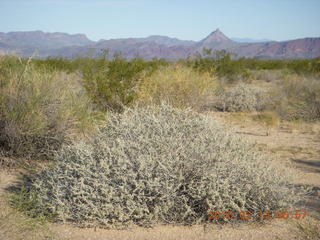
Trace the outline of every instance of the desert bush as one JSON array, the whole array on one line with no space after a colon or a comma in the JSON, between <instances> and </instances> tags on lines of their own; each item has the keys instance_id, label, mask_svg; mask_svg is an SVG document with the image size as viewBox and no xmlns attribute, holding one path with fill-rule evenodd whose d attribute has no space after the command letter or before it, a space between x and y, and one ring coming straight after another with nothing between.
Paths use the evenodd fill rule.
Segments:
<instances>
[{"instance_id":1,"label":"desert bush","mask_svg":"<svg viewBox=\"0 0 320 240\"><path fill-rule=\"evenodd\" d=\"M231 88L226 90L225 92L220 95L216 103L217 108L223 111L234 112L241 112L260 111L264 109L265 101L266 96L264 91L260 88L249 85L248 84L240 83Z\"/></svg>"},{"instance_id":2,"label":"desert bush","mask_svg":"<svg viewBox=\"0 0 320 240\"><path fill-rule=\"evenodd\" d=\"M195 70L202 72L214 73L223 81L228 84L233 83L239 81L246 81L251 77L250 73L244 64L247 59L243 58L233 59L237 56L224 50L216 51L213 52L209 49L204 49L205 55L198 58L192 61L192 64L188 63L188 65L192 65Z\"/></svg>"},{"instance_id":3,"label":"desert bush","mask_svg":"<svg viewBox=\"0 0 320 240\"><path fill-rule=\"evenodd\" d=\"M288 120L300 120L313 121L320 120L320 83L319 79L314 78L310 77L304 77L293 74L289 74L284 80L279 83L278 88L273 91L273 104L275 107L275 109L282 118Z\"/></svg>"},{"instance_id":4,"label":"desert bush","mask_svg":"<svg viewBox=\"0 0 320 240\"><path fill-rule=\"evenodd\" d=\"M51 153L51 151L59 148L62 143L66 140L66 136L75 132L90 129L95 118L93 113L90 109L89 102L76 76L69 75L62 73L40 70L33 65L31 59L27 61L12 57L0 58L0 72L2 73L0 77L0 149L7 155L11 155L22 156L26 158L31 157L47 158Z\"/></svg>"},{"instance_id":5,"label":"desert bush","mask_svg":"<svg viewBox=\"0 0 320 240\"><path fill-rule=\"evenodd\" d=\"M180 65L175 65L173 66L161 68L149 77L145 78L141 84L138 96L138 100L143 103L161 104L162 100L176 107L191 107L195 109L200 109L208 105L210 99L214 94L218 87L217 79L208 73L200 73L195 71L191 68Z\"/></svg>"},{"instance_id":6,"label":"desert bush","mask_svg":"<svg viewBox=\"0 0 320 240\"><path fill-rule=\"evenodd\" d=\"M197 70L210 72L214 71L220 77L225 77L228 81L233 82L239 79L243 81L248 78L252 77L249 70L253 71L257 71L264 70L268 72L270 70L284 70L301 75L313 75L319 76L320 70L320 58L308 59L269 59L247 58L240 58L234 57L234 55L223 50L214 52L209 49L205 49L205 54L200 55L195 59L190 59L184 62L187 66L192 66Z\"/></svg>"},{"instance_id":7,"label":"desert bush","mask_svg":"<svg viewBox=\"0 0 320 240\"><path fill-rule=\"evenodd\" d=\"M111 60L101 58L96 60L86 61L86 65L81 70L84 80L84 86L86 89L88 94L98 108L105 110L109 110L122 111L124 106L130 105L135 100L140 82L144 77L149 75L161 65L166 64L165 62L158 60L147 62L142 59L138 58L130 60L125 59L119 56Z\"/></svg>"},{"instance_id":8,"label":"desert bush","mask_svg":"<svg viewBox=\"0 0 320 240\"><path fill-rule=\"evenodd\" d=\"M50 58L44 59L33 59L32 61L35 67L45 69L46 71L50 71L54 72L59 71L61 72L72 73L79 69L79 68L74 62L76 61L69 59L60 57L52 58L48 57Z\"/></svg>"},{"instance_id":9,"label":"desert bush","mask_svg":"<svg viewBox=\"0 0 320 240\"><path fill-rule=\"evenodd\" d=\"M68 221L84 226L123 227L132 224L147 226L154 224L191 224L207 221L209 210L232 211L250 210L256 213L261 209L270 210L290 207L300 197L288 184L290 174L286 174L279 164L274 166L273 161L239 136L234 134L213 119L189 110L180 110L164 105L156 107L150 106L143 108L126 109L123 114L111 114L108 123L100 129L99 133L88 142L78 142L64 147L56 156L56 165L41 172L34 178L30 192L39 199L34 204L37 211L42 210L56 215L59 220Z\"/></svg>"},{"instance_id":10,"label":"desert bush","mask_svg":"<svg viewBox=\"0 0 320 240\"><path fill-rule=\"evenodd\" d=\"M287 65L288 69L289 69L298 74L309 75L318 75L319 77L320 71L320 58L318 57L319 58L309 59L296 59L289 61Z\"/></svg>"},{"instance_id":11,"label":"desert bush","mask_svg":"<svg viewBox=\"0 0 320 240\"><path fill-rule=\"evenodd\" d=\"M220 54L222 53L218 54L218 60L216 60L216 72L220 78L224 78L226 83L233 83L239 81L248 81L251 77L251 75L249 71L245 67L243 61L244 63L244 58L235 59L235 60L232 59L230 54Z\"/></svg>"},{"instance_id":12,"label":"desert bush","mask_svg":"<svg viewBox=\"0 0 320 240\"><path fill-rule=\"evenodd\" d=\"M252 70L275 70L286 69L288 60L280 59L267 59L249 58L244 58L244 61L243 61L245 68Z\"/></svg>"}]
</instances>

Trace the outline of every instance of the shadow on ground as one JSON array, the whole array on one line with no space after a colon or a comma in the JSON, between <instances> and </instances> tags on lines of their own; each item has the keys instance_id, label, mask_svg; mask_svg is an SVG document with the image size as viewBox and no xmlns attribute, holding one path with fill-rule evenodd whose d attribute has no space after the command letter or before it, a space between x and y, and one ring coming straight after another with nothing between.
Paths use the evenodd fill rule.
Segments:
<instances>
[{"instance_id":1,"label":"shadow on ground","mask_svg":"<svg viewBox=\"0 0 320 240\"><path fill-rule=\"evenodd\" d=\"M297 203L296 207L297 209L295 210L306 210L308 211L308 215L311 215L315 217L320 218L320 186L309 185L303 184L294 184L294 187L298 190L296 191L300 191L300 189L308 189L308 191L303 200L298 203Z\"/></svg>"},{"instance_id":2,"label":"shadow on ground","mask_svg":"<svg viewBox=\"0 0 320 240\"><path fill-rule=\"evenodd\" d=\"M296 159L292 159L293 162L298 164L296 165L301 169L313 172L320 173L320 160L312 160Z\"/></svg>"},{"instance_id":3,"label":"shadow on ground","mask_svg":"<svg viewBox=\"0 0 320 240\"><path fill-rule=\"evenodd\" d=\"M238 134L250 135L255 136L270 136L266 133L260 134L250 132L240 131L235 132Z\"/></svg>"},{"instance_id":4,"label":"shadow on ground","mask_svg":"<svg viewBox=\"0 0 320 240\"><path fill-rule=\"evenodd\" d=\"M310 191L305 200L300 206L304 205L307 209L309 211L314 211L317 216L320 217L320 181L317 186L311 185L306 186L309 187ZM296 165L296 166L304 171L318 173L320 173L320 160L316 160L296 159L291 159Z\"/></svg>"}]
</instances>

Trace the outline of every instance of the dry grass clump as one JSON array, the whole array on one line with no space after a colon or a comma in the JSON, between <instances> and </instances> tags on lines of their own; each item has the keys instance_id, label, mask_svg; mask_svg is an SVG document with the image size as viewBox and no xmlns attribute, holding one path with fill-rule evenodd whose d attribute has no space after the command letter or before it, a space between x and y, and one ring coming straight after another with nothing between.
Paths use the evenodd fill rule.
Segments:
<instances>
[{"instance_id":1,"label":"dry grass clump","mask_svg":"<svg viewBox=\"0 0 320 240\"><path fill-rule=\"evenodd\" d=\"M265 100L265 92L261 88L255 87L248 84L240 83L229 89L227 89L224 93L220 95L218 100L216 104L218 108L223 111L232 112L244 112L259 111L264 108Z\"/></svg>"},{"instance_id":2,"label":"dry grass clump","mask_svg":"<svg viewBox=\"0 0 320 240\"><path fill-rule=\"evenodd\" d=\"M267 126L272 127L278 125L280 120L276 113L266 111L268 112L264 112L258 113L252 116L252 120L260 122Z\"/></svg>"},{"instance_id":3,"label":"dry grass clump","mask_svg":"<svg viewBox=\"0 0 320 240\"><path fill-rule=\"evenodd\" d=\"M316 78L308 77L304 77L292 74L289 74L284 80L280 82L278 88L273 91L272 94L273 103L276 110L283 119L290 120L296 120L315 121L320 120L320 80Z\"/></svg>"},{"instance_id":4,"label":"dry grass clump","mask_svg":"<svg viewBox=\"0 0 320 240\"><path fill-rule=\"evenodd\" d=\"M266 111L268 112L264 112L258 113L252 116L252 119L255 121L262 123L266 129L266 135L270 135L270 129L279 125L280 121L280 120L277 114L274 112Z\"/></svg>"},{"instance_id":5,"label":"dry grass clump","mask_svg":"<svg viewBox=\"0 0 320 240\"><path fill-rule=\"evenodd\" d=\"M149 77L145 78L141 84L140 89L138 94L138 98L143 104L148 103L159 104L163 101L165 101L176 107L191 107L198 110L208 105L210 99L214 94L218 86L218 80L209 73L201 73L192 69L192 68L181 65L174 65L167 67L163 67L159 69Z\"/></svg>"},{"instance_id":6,"label":"dry grass clump","mask_svg":"<svg viewBox=\"0 0 320 240\"><path fill-rule=\"evenodd\" d=\"M90 109L89 102L84 93L80 85L79 80L75 75L68 75L64 73L50 72L43 69L36 68L30 58L28 61L13 57L5 57L0 59L0 148L5 155L11 156L34 157L38 158L47 157L64 142L67 136L74 133L79 130L89 129L94 120L94 114Z\"/></svg>"},{"instance_id":7,"label":"dry grass clump","mask_svg":"<svg viewBox=\"0 0 320 240\"><path fill-rule=\"evenodd\" d=\"M209 210L232 211L250 210L257 212L261 209L275 209L288 208L300 197L288 186L289 176L278 166L274 166L269 158L263 155L240 137L227 130L218 122L206 116L187 110L180 110L164 105L158 107L151 106L143 108L126 109L123 114L112 114L109 121L92 140L86 143L80 142L66 146L56 155L57 165L40 173L33 182L31 192L37 199L36 209L48 211L56 214L58 219L86 226L122 227L132 224L147 226L154 224L192 224L208 220Z\"/></svg>"}]
</instances>

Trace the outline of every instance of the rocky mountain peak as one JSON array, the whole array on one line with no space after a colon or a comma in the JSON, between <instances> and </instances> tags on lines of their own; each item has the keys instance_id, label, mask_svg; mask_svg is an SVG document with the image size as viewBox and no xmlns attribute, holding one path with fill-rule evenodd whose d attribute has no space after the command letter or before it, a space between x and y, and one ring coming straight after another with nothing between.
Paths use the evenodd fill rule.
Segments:
<instances>
[{"instance_id":1,"label":"rocky mountain peak","mask_svg":"<svg viewBox=\"0 0 320 240\"><path fill-rule=\"evenodd\" d=\"M205 44L209 43L224 42L228 42L233 41L227 37L218 27L215 31L214 31L204 39L201 42Z\"/></svg>"}]
</instances>

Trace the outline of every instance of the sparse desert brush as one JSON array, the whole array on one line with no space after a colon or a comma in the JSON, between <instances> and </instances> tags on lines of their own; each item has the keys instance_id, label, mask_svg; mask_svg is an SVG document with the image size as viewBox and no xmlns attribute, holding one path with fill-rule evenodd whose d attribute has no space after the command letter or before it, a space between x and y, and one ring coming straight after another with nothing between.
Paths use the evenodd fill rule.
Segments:
<instances>
[{"instance_id":1,"label":"sparse desert brush","mask_svg":"<svg viewBox=\"0 0 320 240\"><path fill-rule=\"evenodd\" d=\"M280 120L278 116L275 112L268 111L264 112L258 113L252 116L252 118L253 120L258 122L264 125L267 131L267 135L271 134L270 133L270 129L279 125Z\"/></svg>"},{"instance_id":2,"label":"sparse desert brush","mask_svg":"<svg viewBox=\"0 0 320 240\"><path fill-rule=\"evenodd\" d=\"M219 97L216 104L218 108L223 111L232 112L243 112L260 111L264 108L265 102L265 92L260 88L248 84L240 83L228 89L223 93Z\"/></svg>"},{"instance_id":3,"label":"sparse desert brush","mask_svg":"<svg viewBox=\"0 0 320 240\"><path fill-rule=\"evenodd\" d=\"M217 79L207 72L203 73L198 72L189 67L181 65L172 65L174 66L164 67L159 69L153 74L142 81L138 95L138 100L143 103L148 103L159 104L163 101L165 101L176 107L191 107L195 109L199 109L207 105L214 94L218 86Z\"/></svg>"},{"instance_id":4,"label":"sparse desert brush","mask_svg":"<svg viewBox=\"0 0 320 240\"><path fill-rule=\"evenodd\" d=\"M275 82L277 80L282 78L284 70L283 69L279 70L265 70L261 69L263 70L255 70L251 71L252 76L256 79L259 80L267 82Z\"/></svg>"},{"instance_id":5,"label":"sparse desert brush","mask_svg":"<svg viewBox=\"0 0 320 240\"><path fill-rule=\"evenodd\" d=\"M28 61L17 58L7 57L0 59L0 72L2 73L0 79L0 147L5 154L27 157L48 157L53 149L57 149L64 141L68 135L78 131L84 131L91 128L95 118L93 113L90 109L89 102L76 76L68 75L64 73L59 73L37 68L33 65L31 58Z\"/></svg>"},{"instance_id":6,"label":"sparse desert brush","mask_svg":"<svg viewBox=\"0 0 320 240\"><path fill-rule=\"evenodd\" d=\"M319 79L311 77L305 77L294 74L288 74L284 80L280 82L278 88L273 91L273 102L275 109L283 119L288 120L296 120L301 119L307 121L320 121L320 83Z\"/></svg>"},{"instance_id":7,"label":"sparse desert brush","mask_svg":"<svg viewBox=\"0 0 320 240\"><path fill-rule=\"evenodd\" d=\"M49 212L56 215L59 220L67 221L84 226L123 227L132 224L147 226L155 224L193 224L207 221L209 210L234 211L249 210L256 213L260 210L288 209L301 197L289 186L290 176L279 164L274 165L273 161L239 136L229 131L216 120L189 110L179 110L166 105L127 109L121 114L110 114L108 123L100 129L99 133L88 142L78 142L64 147L56 156L56 165L39 173L34 179L29 194L38 198L34 207L37 211Z\"/></svg>"}]
</instances>

